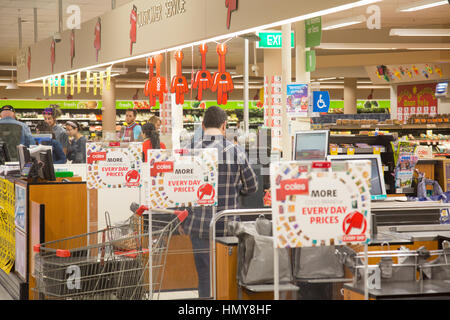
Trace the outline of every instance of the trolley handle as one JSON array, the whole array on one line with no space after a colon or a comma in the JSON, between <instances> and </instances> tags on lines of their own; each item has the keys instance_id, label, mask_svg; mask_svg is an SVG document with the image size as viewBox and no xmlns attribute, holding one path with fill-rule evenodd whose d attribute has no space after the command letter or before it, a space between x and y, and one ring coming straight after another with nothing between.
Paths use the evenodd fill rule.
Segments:
<instances>
[{"instance_id":1,"label":"trolley handle","mask_svg":"<svg viewBox=\"0 0 450 320\"><path fill-rule=\"evenodd\" d=\"M131 211L140 216L146 211L150 210L154 213L162 213L175 214L178 218L180 222L182 222L186 219L188 215L188 211L186 210L177 210L165 209L155 208L149 209L149 207L144 205L139 206L139 205L133 202L130 206Z\"/></svg>"}]
</instances>

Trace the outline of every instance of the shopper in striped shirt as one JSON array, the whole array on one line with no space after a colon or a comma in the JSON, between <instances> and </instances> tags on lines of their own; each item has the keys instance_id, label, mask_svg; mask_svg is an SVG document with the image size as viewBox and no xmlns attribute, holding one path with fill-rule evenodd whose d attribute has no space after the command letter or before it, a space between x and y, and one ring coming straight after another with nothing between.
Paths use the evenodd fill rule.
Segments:
<instances>
[{"instance_id":1,"label":"shopper in striped shirt","mask_svg":"<svg viewBox=\"0 0 450 320\"><path fill-rule=\"evenodd\" d=\"M239 196L253 193L257 191L257 179L253 170L250 166L244 150L225 138L225 133L227 125L227 113L219 107L213 106L206 110L204 116L203 125L204 133L202 139L198 141L192 140L190 148L196 149L203 148L216 148L218 152L219 165L218 166L218 200L217 213L227 209L237 209L239 205ZM190 235L191 240L194 252L194 256L199 282L199 298L210 297L210 289L209 227L212 219L213 210L212 207L195 207L190 209L190 214L183 224L183 228L184 232ZM227 217L216 222L216 236L223 236L227 235L227 222L238 218L234 217Z\"/></svg>"}]
</instances>

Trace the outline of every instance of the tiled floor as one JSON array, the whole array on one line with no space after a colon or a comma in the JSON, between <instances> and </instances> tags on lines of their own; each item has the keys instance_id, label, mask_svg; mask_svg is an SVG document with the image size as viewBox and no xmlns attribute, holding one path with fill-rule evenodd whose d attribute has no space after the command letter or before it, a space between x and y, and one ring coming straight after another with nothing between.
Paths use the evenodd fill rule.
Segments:
<instances>
[{"instance_id":1,"label":"tiled floor","mask_svg":"<svg viewBox=\"0 0 450 320\"><path fill-rule=\"evenodd\" d=\"M4 286L0 285L0 300L13 300L11 296L8 293L3 287Z\"/></svg>"},{"instance_id":2,"label":"tiled floor","mask_svg":"<svg viewBox=\"0 0 450 320\"><path fill-rule=\"evenodd\" d=\"M194 299L198 298L198 292L196 291L175 291L171 292L164 292L160 293L159 300L169 300L188 299ZM13 300L12 298L4 288L0 285L0 300ZM154 299L158 299L156 295L155 294Z\"/></svg>"}]
</instances>

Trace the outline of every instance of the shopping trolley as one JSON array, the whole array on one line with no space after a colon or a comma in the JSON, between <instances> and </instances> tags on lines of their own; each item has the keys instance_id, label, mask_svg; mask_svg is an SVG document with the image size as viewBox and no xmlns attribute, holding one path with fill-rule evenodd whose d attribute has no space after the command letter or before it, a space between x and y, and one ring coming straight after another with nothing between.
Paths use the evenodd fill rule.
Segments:
<instances>
[{"instance_id":1,"label":"shopping trolley","mask_svg":"<svg viewBox=\"0 0 450 320\"><path fill-rule=\"evenodd\" d=\"M187 216L188 212L175 210L161 209L149 209L142 205L135 212L132 217L123 224L112 226L108 214L106 214L107 227L101 230L54 241L43 243L34 247L35 255L35 262L34 275L36 282L34 293L35 299L92 300L129 300L158 299L164 275L164 271L170 239L174 232ZM148 218L143 215L144 211L149 211Z\"/></svg>"}]
</instances>

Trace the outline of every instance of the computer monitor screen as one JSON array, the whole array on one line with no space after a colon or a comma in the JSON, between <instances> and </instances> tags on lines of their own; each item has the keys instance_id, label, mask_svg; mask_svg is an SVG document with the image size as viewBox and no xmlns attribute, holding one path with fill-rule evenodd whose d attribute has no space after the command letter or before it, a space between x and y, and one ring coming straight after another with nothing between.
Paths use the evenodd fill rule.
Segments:
<instances>
[{"instance_id":1,"label":"computer monitor screen","mask_svg":"<svg viewBox=\"0 0 450 320\"><path fill-rule=\"evenodd\" d=\"M42 151L38 154L39 160L42 164L40 165L39 172L39 177L42 179L50 181L55 181L56 179L51 150L46 150Z\"/></svg>"},{"instance_id":2,"label":"computer monitor screen","mask_svg":"<svg viewBox=\"0 0 450 320\"><path fill-rule=\"evenodd\" d=\"M20 146L17 146L17 149L19 161L20 170L22 171L24 167L26 164L31 162L31 158L29 150L26 146L22 145L18 145Z\"/></svg>"},{"instance_id":3,"label":"computer monitor screen","mask_svg":"<svg viewBox=\"0 0 450 320\"><path fill-rule=\"evenodd\" d=\"M38 145L42 144L46 145L50 145L51 144L52 134L34 134L32 135Z\"/></svg>"},{"instance_id":4,"label":"computer monitor screen","mask_svg":"<svg viewBox=\"0 0 450 320\"><path fill-rule=\"evenodd\" d=\"M325 160L328 152L328 141L329 131L325 130L316 130L314 131L299 131L295 133L294 148L294 154L293 159L298 161L305 160Z\"/></svg>"},{"instance_id":5,"label":"computer monitor screen","mask_svg":"<svg viewBox=\"0 0 450 320\"><path fill-rule=\"evenodd\" d=\"M371 188L370 192L373 199L377 199L378 196L386 196L386 191L384 177L384 173L382 169L382 164L380 155L376 155L372 154L373 155L331 155L327 157L327 160L331 161L332 163L336 161L366 160L371 161Z\"/></svg>"},{"instance_id":6,"label":"computer monitor screen","mask_svg":"<svg viewBox=\"0 0 450 320\"><path fill-rule=\"evenodd\" d=\"M11 157L6 143L1 141L0 142L0 164L4 164L11 161Z\"/></svg>"}]
</instances>

